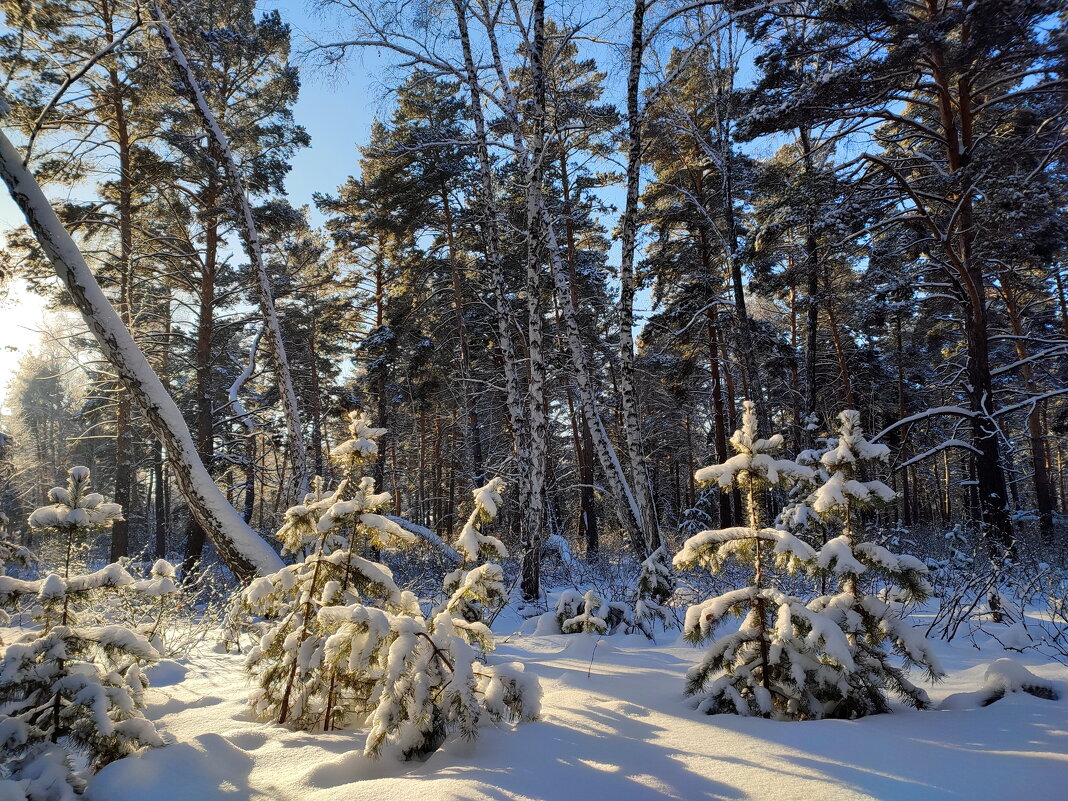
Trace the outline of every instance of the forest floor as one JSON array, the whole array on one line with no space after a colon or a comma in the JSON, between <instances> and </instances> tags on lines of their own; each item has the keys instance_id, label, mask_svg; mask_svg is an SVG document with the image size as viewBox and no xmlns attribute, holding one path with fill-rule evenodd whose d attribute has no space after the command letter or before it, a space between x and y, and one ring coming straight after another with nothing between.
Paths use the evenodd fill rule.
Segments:
<instances>
[{"instance_id":1,"label":"forest floor","mask_svg":"<svg viewBox=\"0 0 1068 801\"><path fill-rule=\"evenodd\" d=\"M671 632L655 645L640 635L603 637L525 634L503 635L491 661L518 661L540 678L544 696L542 720L512 728L486 729L473 744L451 739L425 762L371 761L362 757L363 732L300 733L254 721L245 708L247 685L240 656L203 649L182 662L168 661L151 668L147 715L157 722L169 745L111 764L93 779L88 792L92 801L362 801L405 801L537 799L541 801L677 799L684 801L711 799L827 800L976 801L1064 801L1068 784L1068 667L1031 654L1006 653L996 642L975 646L969 641L935 644L948 678L928 689L938 709L921 713L905 709L856 721L784 722L699 713L682 693L685 672L701 653ZM990 662L1008 655L1052 683L1061 700L1049 701L1017 691L984 708L974 701ZM505 632L520 627L515 618L494 627Z\"/></svg>"}]
</instances>

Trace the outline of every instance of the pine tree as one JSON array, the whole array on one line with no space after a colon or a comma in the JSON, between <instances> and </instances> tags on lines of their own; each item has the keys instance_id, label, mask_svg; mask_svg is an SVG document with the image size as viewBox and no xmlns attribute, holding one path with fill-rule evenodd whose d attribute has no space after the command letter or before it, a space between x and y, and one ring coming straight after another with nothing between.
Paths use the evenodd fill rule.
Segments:
<instances>
[{"instance_id":1,"label":"pine tree","mask_svg":"<svg viewBox=\"0 0 1068 801\"><path fill-rule=\"evenodd\" d=\"M494 562L477 563L484 558L508 558L508 551L499 538L483 533L482 528L497 517L502 501L502 494L505 488L503 479L496 477L484 486L473 491L474 508L454 544L463 561L460 567L446 576L443 585L447 601L434 610L434 615L444 611L454 618L469 623L484 622L490 605L503 606L507 601L503 570ZM473 636L468 639L490 646L492 640L477 629L473 629Z\"/></svg>"},{"instance_id":2,"label":"pine tree","mask_svg":"<svg viewBox=\"0 0 1068 801\"><path fill-rule=\"evenodd\" d=\"M381 549L410 544L415 537L376 511L391 502L389 494L376 492L373 479L360 475L362 468L375 460L384 429L372 427L362 413L352 411L349 418L349 438L332 450L331 457L340 468L342 479L332 492L324 492L321 479L300 506L290 508L278 535L286 552L310 551L304 560L253 582L241 595L240 610L247 614L264 615L270 619L258 643L247 656L246 670L259 686L249 700L258 716L301 729L332 729L340 726L350 711L340 697L351 688L339 683L338 672L324 662L326 644L333 631L323 609L372 600L397 612L419 610L413 594L399 590L386 566L361 557L357 551L365 545Z\"/></svg>"},{"instance_id":3,"label":"pine tree","mask_svg":"<svg viewBox=\"0 0 1068 801\"><path fill-rule=\"evenodd\" d=\"M374 461L383 429L373 428L360 412L350 413L350 438L332 450L331 457L340 464L344 478L332 493L324 492L320 481L302 505L289 510L279 536L288 551L312 550L305 560L252 583L242 595L241 611L268 617L258 643L247 656L246 669L259 685L249 701L259 716L304 729L370 724L365 753L376 758L388 747L408 758L435 750L453 729L466 738L476 737L480 720L532 720L538 713L537 680L522 673L522 666L477 664L477 653L468 641L491 647L492 635L483 622L469 620L477 607L504 593L489 564L459 575L450 601L427 622L414 595L397 587L387 566L356 555L357 544L378 548L409 544L415 538L397 523L374 512L391 501L388 493L375 493L373 480L358 473ZM501 484L496 481L476 492L476 508L458 543L469 559L503 546L474 527L492 517L499 505Z\"/></svg>"},{"instance_id":4,"label":"pine tree","mask_svg":"<svg viewBox=\"0 0 1068 801\"><path fill-rule=\"evenodd\" d=\"M697 470L696 479L724 490L741 489L745 502L747 525L702 532L690 538L674 559L676 569L703 567L718 573L731 558L754 568L750 585L689 607L683 633L694 644L711 639L719 623L729 612L743 618L738 632L714 639L703 660L687 674L686 693L701 696L700 709L709 713L734 712L744 715L819 717L823 714L822 696L844 686L841 675L855 666L843 631L830 618L808 608L803 600L774 589L768 575L772 557L777 565L791 571L809 567L817 553L790 533L764 526L762 515L765 490L811 475L810 469L773 455L783 446L781 433L765 439L758 438L754 403L747 401L743 404L742 427L730 439L736 455L722 463Z\"/></svg>"},{"instance_id":5,"label":"pine tree","mask_svg":"<svg viewBox=\"0 0 1068 801\"><path fill-rule=\"evenodd\" d=\"M635 590L634 608L631 625L642 632L652 640L655 622L666 623L669 610L666 604L675 593L675 584L665 547L661 546L642 562Z\"/></svg>"},{"instance_id":6,"label":"pine tree","mask_svg":"<svg viewBox=\"0 0 1068 801\"><path fill-rule=\"evenodd\" d=\"M811 507L816 514L840 528L841 534L825 542L814 562L837 581L839 592L814 599L808 608L831 618L847 635L855 666L847 672L848 692L827 694L824 698L827 715L849 718L889 711L887 692L895 694L916 708L927 708L930 702L925 691L909 682L905 671L891 662L892 657L903 659L906 666L919 665L932 680L943 675L935 654L893 604L922 602L930 593L925 564L909 555L897 555L865 537L860 515L863 510L891 503L897 495L881 480L860 480L864 474L889 458L889 447L866 440L857 410L846 410L839 415L840 429L819 460L830 476L811 495Z\"/></svg>"},{"instance_id":7,"label":"pine tree","mask_svg":"<svg viewBox=\"0 0 1068 801\"><path fill-rule=\"evenodd\" d=\"M633 622L633 610L622 602L615 602L605 599L594 589L589 589L584 593L574 590L565 590L560 595L554 609L555 617L562 634L576 634L580 633L605 635L614 633L624 626L630 627Z\"/></svg>"},{"instance_id":8,"label":"pine tree","mask_svg":"<svg viewBox=\"0 0 1068 801\"><path fill-rule=\"evenodd\" d=\"M4 768L13 779L30 783L60 779L78 791L85 785L83 779L72 772L72 752L83 753L92 771L142 748L164 744L152 724L140 711L147 682L141 667L160 658L148 639L123 625L90 622L89 614L99 607L103 592L137 591L133 577L120 565L114 563L92 573L73 573L74 562L93 534L121 517L122 509L90 490L90 471L83 466L70 469L67 487L54 487L49 494L52 504L35 510L28 519L31 528L51 530L64 539L65 555L62 569L34 582L0 576L0 601L7 603L33 596L37 602L32 612L41 629L29 632L5 648L0 661L0 738L12 759Z\"/></svg>"}]
</instances>

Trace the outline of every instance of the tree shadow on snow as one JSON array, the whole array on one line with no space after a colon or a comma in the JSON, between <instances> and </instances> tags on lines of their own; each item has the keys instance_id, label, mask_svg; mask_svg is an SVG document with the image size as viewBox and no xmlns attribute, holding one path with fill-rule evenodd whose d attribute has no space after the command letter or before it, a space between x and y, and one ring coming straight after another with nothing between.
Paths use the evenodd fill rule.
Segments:
<instances>
[{"instance_id":1,"label":"tree shadow on snow","mask_svg":"<svg viewBox=\"0 0 1068 801\"><path fill-rule=\"evenodd\" d=\"M452 778L471 783L488 798L509 799L519 796L547 799L602 798L617 801L641 801L645 799L665 799L722 801L745 798L744 792L693 770L681 760L688 754L650 742L661 728L631 714L637 708L622 702L620 712L601 707L569 711L578 718L559 723L549 719L510 731L508 749L496 748L479 756L480 765L458 764L433 768L431 759L424 775L409 774L409 778L431 779ZM521 763L504 764L504 759L519 754L527 755ZM491 730L482 734L487 740L495 736Z\"/></svg>"},{"instance_id":2,"label":"tree shadow on snow","mask_svg":"<svg viewBox=\"0 0 1068 801\"><path fill-rule=\"evenodd\" d=\"M997 801L1025 797L1032 801L1060 801L1065 798L1064 779L1068 765L1068 705L1032 699L1013 699L997 714L994 707L958 711L898 712L852 721L817 721L797 724L750 720L742 728L745 734L808 753L776 755L839 788L842 796L860 792L882 799L922 799L926 801Z\"/></svg>"}]
</instances>

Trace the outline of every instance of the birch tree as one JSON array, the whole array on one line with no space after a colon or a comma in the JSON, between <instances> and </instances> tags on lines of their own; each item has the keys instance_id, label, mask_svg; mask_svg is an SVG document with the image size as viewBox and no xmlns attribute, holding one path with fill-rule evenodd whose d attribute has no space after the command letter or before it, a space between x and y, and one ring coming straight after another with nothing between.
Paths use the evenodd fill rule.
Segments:
<instances>
[{"instance_id":1,"label":"birch tree","mask_svg":"<svg viewBox=\"0 0 1068 801\"><path fill-rule=\"evenodd\" d=\"M241 238L256 275L258 298L268 345L280 390L279 395L289 437L289 452L293 466L294 486L298 495L307 491L309 478L305 440L301 414L275 306L270 278L264 260L262 243L241 171L226 135L204 94L195 72L159 3L153 1L150 6L151 14L177 72L182 78L196 112L200 116L211 143L211 151L220 163L228 183L231 200L236 206Z\"/></svg>"},{"instance_id":2,"label":"birch tree","mask_svg":"<svg viewBox=\"0 0 1068 801\"><path fill-rule=\"evenodd\" d=\"M118 374L156 435L165 445L172 473L192 511L209 536L224 562L241 578L273 572L281 566L281 561L272 549L238 515L212 480L199 458L181 414L99 286L77 247L64 228L38 184L23 163L22 157L6 136L0 133L0 174L10 193L103 352Z\"/></svg>"}]
</instances>

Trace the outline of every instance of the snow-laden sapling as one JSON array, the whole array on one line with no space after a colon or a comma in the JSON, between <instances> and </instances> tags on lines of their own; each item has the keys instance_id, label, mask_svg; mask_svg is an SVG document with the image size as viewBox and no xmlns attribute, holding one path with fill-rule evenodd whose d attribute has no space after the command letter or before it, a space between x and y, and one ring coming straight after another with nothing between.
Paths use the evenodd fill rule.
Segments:
<instances>
[{"instance_id":1,"label":"snow-laden sapling","mask_svg":"<svg viewBox=\"0 0 1068 801\"><path fill-rule=\"evenodd\" d=\"M0 539L0 585L12 567L22 571L28 569L38 561L38 557L29 549L16 543ZM6 609L0 607L0 625L8 625L11 621L11 617ZM0 647L4 640L0 637ZM4 592L0 587L0 593Z\"/></svg>"},{"instance_id":2,"label":"snow-laden sapling","mask_svg":"<svg viewBox=\"0 0 1068 801\"><path fill-rule=\"evenodd\" d=\"M841 534L828 540L817 555L816 565L835 579L837 592L817 598L808 605L813 611L831 618L846 634L852 651L853 665L846 673L847 691L825 694L825 714L848 718L889 711L888 691L916 708L929 707L927 692L908 681L905 668L918 665L932 680L943 674L925 639L902 615L892 600L914 603L925 600L930 593L926 565L912 556L895 554L866 537L861 517L862 511L892 502L897 494L881 480L860 480L866 470L871 472L889 457L888 447L866 440L857 410L842 411L838 435L820 460L830 477L809 498L812 509L825 521L840 528ZM894 663L895 659L903 661L904 668ZM881 595L874 593L881 584Z\"/></svg>"},{"instance_id":3,"label":"snow-laden sapling","mask_svg":"<svg viewBox=\"0 0 1068 801\"><path fill-rule=\"evenodd\" d=\"M32 567L38 560L36 554L28 548L19 544L5 540L0 540L0 576L6 575L11 568L22 570Z\"/></svg>"},{"instance_id":4,"label":"snow-laden sapling","mask_svg":"<svg viewBox=\"0 0 1068 801\"><path fill-rule=\"evenodd\" d=\"M335 491L327 493L318 479L302 504L288 509L278 534L285 552L309 554L304 559L251 583L241 595L240 611L266 618L259 641L247 656L246 669L258 686L249 699L258 716L299 729L333 729L343 725L353 703L345 699L351 694L359 695L362 688L351 686L336 665L324 662L326 642L334 630L332 619L320 614L324 608L371 602L396 611L419 609L415 597L399 589L387 567L359 555L364 547L386 549L407 546L415 537L377 511L390 503L390 493L376 493L373 479L359 475L362 467L374 461L378 451L377 441L386 430L372 427L366 418L354 411L349 418L349 438L334 448L330 456L338 464L342 478Z\"/></svg>"},{"instance_id":5,"label":"snow-laden sapling","mask_svg":"<svg viewBox=\"0 0 1068 801\"><path fill-rule=\"evenodd\" d=\"M666 548L662 545L642 562L635 591L635 600L631 626L652 639L656 623L665 624L669 613L667 603L674 594L675 588Z\"/></svg>"},{"instance_id":6,"label":"snow-laden sapling","mask_svg":"<svg viewBox=\"0 0 1068 801\"><path fill-rule=\"evenodd\" d=\"M368 718L371 726L364 753L376 757L388 746L407 758L436 750L452 730L467 740L475 738L483 722L534 720L540 712L540 690L536 678L524 673L522 664L482 664L473 646L489 652L494 646L493 636L484 619L491 608L507 601L501 567L491 562L476 564L481 558L508 557L503 543L483 530L495 518L502 503L503 480L496 478L473 492L474 508L454 544L464 561L460 569L447 575L444 584L448 599L433 610L427 622L416 616L395 616L375 622L367 608L349 607L346 628L336 639L340 654L353 658L353 640L360 644L377 642L377 651L366 648L363 655L371 675L379 677L371 695L374 706Z\"/></svg>"},{"instance_id":7,"label":"snow-laden sapling","mask_svg":"<svg viewBox=\"0 0 1068 801\"><path fill-rule=\"evenodd\" d=\"M176 568L165 559L158 559L152 565L148 578L136 581L131 586L135 599L135 615L140 620L136 630L145 636L161 655L173 655L173 648L168 646L166 632L167 624L174 616L180 603L181 594L176 579Z\"/></svg>"},{"instance_id":8,"label":"snow-laden sapling","mask_svg":"<svg viewBox=\"0 0 1068 801\"><path fill-rule=\"evenodd\" d=\"M426 621L413 594L398 589L387 567L357 555L359 544L383 548L409 544L415 537L375 510L390 503L389 493L375 493L372 479L357 477L359 469L374 460L382 429L372 428L361 414L350 416L350 438L331 454L342 466L344 479L329 496L318 489L301 506L290 509L281 533L289 551L311 551L307 559L251 584L241 600L246 612L269 617L258 644L248 656L247 668L259 686L249 700L260 716L302 728L333 729L351 725L370 725L365 754L377 757L388 744L406 757L435 750L452 729L473 738L481 720L517 720L537 715L537 685L516 666L482 666L467 639L489 642L490 633L483 623L466 619L474 612L475 595L453 592L457 603ZM486 546L492 538L471 540Z\"/></svg>"},{"instance_id":9,"label":"snow-laden sapling","mask_svg":"<svg viewBox=\"0 0 1068 801\"><path fill-rule=\"evenodd\" d=\"M555 615L561 632L565 634L575 634L580 633L605 635L614 633L622 627L632 625L632 611L627 604L605 600L596 590L590 589L584 593L574 590L566 590L562 592L555 606Z\"/></svg>"},{"instance_id":10,"label":"snow-laden sapling","mask_svg":"<svg viewBox=\"0 0 1068 801\"><path fill-rule=\"evenodd\" d=\"M745 401L741 428L730 439L736 454L723 463L699 469L694 477L703 484L718 486L722 491L740 490L746 506L747 525L701 532L688 539L673 561L677 570L703 567L718 573L729 558L752 567L751 585L691 606L686 613L684 635L695 644L712 638L719 623L730 612L743 618L739 631L714 639L703 660L688 672L686 693L701 696L700 708L708 713L733 712L744 715L818 717L823 713L820 699L827 690L840 686L843 671L853 669L851 651L842 630L831 618L810 610L803 601L771 587L767 573L771 562L790 571L808 567L817 554L810 546L788 532L766 527L762 521L764 494L768 488L811 476L810 469L774 455L782 446L782 435L759 439L754 404Z\"/></svg>"},{"instance_id":11,"label":"snow-laden sapling","mask_svg":"<svg viewBox=\"0 0 1068 801\"><path fill-rule=\"evenodd\" d=\"M462 559L460 567L446 575L442 586L447 600L433 611L433 615L446 611L451 617L467 623L486 622L487 617L507 602L503 571L499 564L484 559L504 559L508 557L508 550L500 539L485 533L483 529L497 517L505 487L504 480L496 476L485 485L473 491L473 509L454 544ZM481 642L484 638L475 637Z\"/></svg>"},{"instance_id":12,"label":"snow-laden sapling","mask_svg":"<svg viewBox=\"0 0 1068 801\"><path fill-rule=\"evenodd\" d=\"M0 576L0 601L9 602L19 598L35 598L34 617L40 626L6 647L0 661L0 737L5 753L13 757L2 768L14 779L29 783L27 787L61 778L77 791L84 781L71 771L70 749L83 753L92 771L147 746L163 745L154 727L140 712L146 683L141 666L158 660L157 652L143 635L121 625L92 625L84 619L104 591L127 591L136 582L121 565L112 564L92 573L76 574L71 570L75 552L97 531L121 516L121 508L90 491L90 471L83 466L70 469L68 486L53 488L48 495L54 504L35 510L28 519L32 528L53 531L64 545L64 563L60 570L34 582Z\"/></svg>"}]
</instances>

